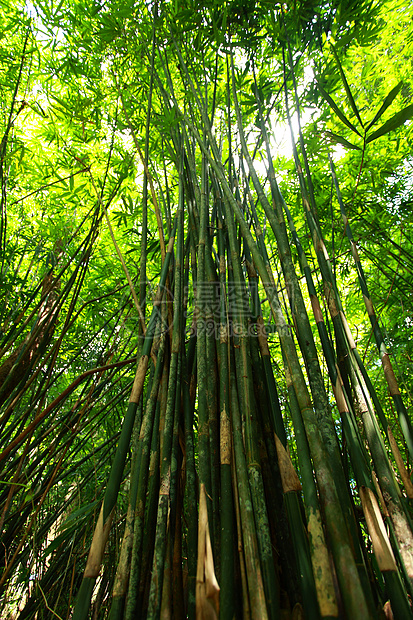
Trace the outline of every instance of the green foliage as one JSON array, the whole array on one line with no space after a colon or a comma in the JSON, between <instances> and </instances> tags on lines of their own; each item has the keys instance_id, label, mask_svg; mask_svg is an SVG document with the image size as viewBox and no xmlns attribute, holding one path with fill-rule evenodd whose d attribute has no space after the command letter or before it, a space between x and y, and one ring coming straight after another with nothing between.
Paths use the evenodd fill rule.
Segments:
<instances>
[{"instance_id":1,"label":"green foliage","mask_svg":"<svg viewBox=\"0 0 413 620\"><path fill-rule=\"evenodd\" d=\"M108 479L115 509L109 541L102 556L103 569L93 597L94 616L107 618L131 497L140 498L134 518L144 523L139 559L142 564L137 600L148 605L153 553L176 552L180 569L191 571L189 551L197 537L197 482L210 467L209 515L216 572L220 578L220 480L219 410L224 376L235 373L229 409L240 406L240 419L230 423L231 439L237 442L236 467L228 466L225 483L249 519L244 523L235 512L227 521L247 547L254 538L265 581L263 600L272 600L267 583L281 588L281 614L308 593L297 569L280 567L278 557L289 558L279 539L290 534L283 498L273 434L275 404L261 394L264 372L274 373L271 397L278 402L288 444L306 491L289 498L292 522L302 524L301 546L308 540L307 519L315 508L327 533L329 504L323 505L323 475L312 443L307 461L301 459L308 441L297 426L294 390L289 383L293 365L274 327L274 310L261 273L257 289L269 337L269 370L255 340L234 335L227 350L219 348L220 323L202 305L202 285L219 285L221 252L234 263L223 273L229 291L237 268L247 307L252 307L254 285L248 230L280 293L281 309L303 379L297 398L311 385L308 408L323 427L319 402L330 403L328 414L345 467L352 498L359 507L360 477L354 459L347 463L351 447L329 380L342 355L336 318L328 318L328 278L320 243L331 258L332 284L337 287L358 348L410 473L411 459L379 360L356 269L344 231L327 155L332 151L340 190L369 287L370 295L408 412L412 408L413 304L412 128L413 8L403 0L359 1L180 0L146 3L87 0L39 0L25 7L3 2L0 8L0 184L1 188L0 381L0 516L3 546L0 603L4 617L28 618L70 615L80 586ZM162 269L162 251L181 207L184 213L173 251L161 307L174 325L174 339L166 339L164 373L154 409L142 427L155 372L146 377L131 441L122 437L125 467L111 469L142 348ZM236 618L253 594L248 549L238 558L234 541L227 555L236 562ZM299 277L305 261L313 277L314 292L299 278L304 303L298 315L285 262L288 256ZM291 231L279 240L264 205L273 199L273 210L284 200L291 214ZM300 111L303 143L295 136L304 174L283 140L291 114L294 128ZM316 294L322 302L333 361L332 367L311 308ZM390 594L375 559L371 566L372 593L382 607ZM367 473L373 460L359 411L354 426ZM171 599L178 618L181 591L192 614L187 582L182 578L170 598L167 590L162 605ZM193 328L202 319L213 329L205 339L205 359L200 344L195 355ZM165 540L154 542L159 486L164 515ZM162 460L166 413L175 407L179 414L168 422L171 459ZM316 353L307 357L300 330L306 314ZM300 548L294 559L306 566L316 602L309 549ZM231 316L233 299L219 292L224 317ZM321 361L317 385L309 368L318 356ZM182 284L182 301L172 314L173 296ZM140 459L148 459L147 472L138 479ZM281 208L276 220L283 231L285 213ZM270 161L283 198L274 189ZM249 570L249 591L239 575ZM142 303L144 322L130 289ZM293 507L304 501L307 517ZM311 218L304 210L314 194ZM410 517L411 507L403 494L403 508ZM202 423L210 414L212 421L205 434ZM245 148L257 174L253 181ZM256 320L249 314L245 322L250 330ZM148 434L146 425L161 420Z\"/></svg>"}]
</instances>

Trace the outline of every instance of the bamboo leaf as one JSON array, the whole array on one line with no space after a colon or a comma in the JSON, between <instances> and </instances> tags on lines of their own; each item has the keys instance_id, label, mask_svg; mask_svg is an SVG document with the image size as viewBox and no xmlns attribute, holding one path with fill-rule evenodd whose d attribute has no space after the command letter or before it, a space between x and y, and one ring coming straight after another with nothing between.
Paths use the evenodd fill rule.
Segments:
<instances>
[{"instance_id":1,"label":"bamboo leaf","mask_svg":"<svg viewBox=\"0 0 413 620\"><path fill-rule=\"evenodd\" d=\"M344 114L338 107L337 105L331 97L322 87L318 82L318 88L321 94L343 123L347 125L351 130L361 137L360 133L357 129L347 118Z\"/></svg>"},{"instance_id":2,"label":"bamboo leaf","mask_svg":"<svg viewBox=\"0 0 413 620\"><path fill-rule=\"evenodd\" d=\"M73 540L75 533L73 529L73 533L71 532L69 533L65 531L58 535L50 544L45 550L45 558L52 553L63 543L69 545ZM72 534L69 541L68 534ZM76 526L73 524L73 528Z\"/></svg>"},{"instance_id":3,"label":"bamboo leaf","mask_svg":"<svg viewBox=\"0 0 413 620\"><path fill-rule=\"evenodd\" d=\"M401 80L388 94L385 98L382 105L379 110L376 114L373 119L366 128L366 132L374 125L384 112L391 104L399 92L402 87L403 83Z\"/></svg>"},{"instance_id":4,"label":"bamboo leaf","mask_svg":"<svg viewBox=\"0 0 413 620\"><path fill-rule=\"evenodd\" d=\"M385 123L377 130L367 138L366 143L369 143L378 138L396 129L405 123L409 119L413 118L413 103L397 113Z\"/></svg>"},{"instance_id":5,"label":"bamboo leaf","mask_svg":"<svg viewBox=\"0 0 413 620\"><path fill-rule=\"evenodd\" d=\"M79 518L84 518L88 516L92 512L99 502L100 501L96 500L92 502L71 513L60 527L61 531L71 527L78 522Z\"/></svg>"},{"instance_id":6,"label":"bamboo leaf","mask_svg":"<svg viewBox=\"0 0 413 620\"><path fill-rule=\"evenodd\" d=\"M330 131L326 131L325 134L331 138L334 142L339 143L349 149L362 150L359 146L353 144L342 137L335 133Z\"/></svg>"},{"instance_id":7,"label":"bamboo leaf","mask_svg":"<svg viewBox=\"0 0 413 620\"><path fill-rule=\"evenodd\" d=\"M348 99L351 107L362 127L364 127L364 125L361 118L354 99L349 86L342 67L337 53L333 45L332 49L340 74Z\"/></svg>"}]
</instances>

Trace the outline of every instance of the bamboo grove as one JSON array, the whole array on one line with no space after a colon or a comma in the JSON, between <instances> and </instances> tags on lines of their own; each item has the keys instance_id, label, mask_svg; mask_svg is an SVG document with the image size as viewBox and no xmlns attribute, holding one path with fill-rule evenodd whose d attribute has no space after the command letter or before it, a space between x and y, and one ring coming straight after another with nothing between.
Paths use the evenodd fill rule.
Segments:
<instances>
[{"instance_id":1,"label":"bamboo grove","mask_svg":"<svg viewBox=\"0 0 413 620\"><path fill-rule=\"evenodd\" d=\"M408 210L390 210L373 175L373 148L397 139L398 167L380 175L390 189L411 152L409 85L399 80L361 107L347 61L355 39L368 51L380 35L386 5L355 2L307 3L239 2L71 3L64 0L57 6L43 2L26 9L2 8L5 43L1 45L3 138L0 147L1 214L0 493L1 550L0 598L3 618L218 619L412 618L413 546L411 462L413 458L410 385L391 352L381 316L389 297L397 294L409 313L413 272L412 220ZM311 99L317 104L323 129L307 129L301 115ZM282 126L290 134L291 158L274 153L274 139ZM347 152L347 173L335 154L337 143ZM360 214L367 201L385 221ZM402 18L411 23L411 9L393 1ZM389 290L384 304L377 288L380 277ZM348 314L350 294L358 298L355 316ZM399 206L411 188L407 181L398 194Z\"/></svg>"}]
</instances>

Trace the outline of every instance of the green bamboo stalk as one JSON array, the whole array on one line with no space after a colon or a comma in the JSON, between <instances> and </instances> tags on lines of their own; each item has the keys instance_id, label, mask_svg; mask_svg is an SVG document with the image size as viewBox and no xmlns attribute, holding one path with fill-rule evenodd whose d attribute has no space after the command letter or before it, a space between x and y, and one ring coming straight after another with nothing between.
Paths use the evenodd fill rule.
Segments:
<instances>
[{"instance_id":1,"label":"green bamboo stalk","mask_svg":"<svg viewBox=\"0 0 413 620\"><path fill-rule=\"evenodd\" d=\"M261 129L266 148L274 212L270 207L263 192L256 174L252 172L254 185L266 212L274 232L281 257L281 263L287 285L291 288L289 295L294 321L300 346L307 368L314 404L325 444L330 455L330 462L333 469L337 489L342 507L351 535L358 563L361 572L360 576L365 584L365 591L368 592L369 585L366 573L362 570L363 560L358 549L359 545L355 525L353 512L342 465L336 433L332 421L329 405L319 364L314 340L305 305L292 260L284 220L283 210L287 210L276 181L267 131L263 121L260 102L257 97L261 122ZM305 271L308 282L310 298L315 299L315 289L312 283L312 279L308 280L309 271ZM299 247L300 262L306 257ZM246 146L243 142L244 152L247 152ZM239 123L241 123L240 113L238 111ZM373 602L370 600L370 607L373 608ZM252 170L252 162L248 161ZM295 234L296 244L298 238Z\"/></svg>"},{"instance_id":2,"label":"green bamboo stalk","mask_svg":"<svg viewBox=\"0 0 413 620\"><path fill-rule=\"evenodd\" d=\"M258 275L252 263L248 246L244 246L244 252L250 288L252 320L251 327L255 324L257 335L252 332L249 339L250 346L258 413L261 418L262 432L264 439L260 438L260 442L266 444L262 448L262 463L265 483L265 472L267 468L267 487L266 496L272 529L275 529L273 546L278 550L282 567L281 576L285 573L289 575L286 587L292 602L297 602L302 597L297 597L298 583L297 567L290 555L291 543L295 549L299 547L302 552L300 570L306 607L313 616L319 618L319 613L315 590L307 539L302 536L298 544L298 538L290 535L289 527L286 516L281 471L274 439L275 427L271 423L269 413L271 409L265 383L265 375L259 352L259 346L266 356L273 382L275 387L274 377L272 371L267 340L261 310L258 287ZM288 516L295 515L295 525L301 522L301 530L304 532L299 505L292 500L292 509ZM273 402L273 409L278 410L276 419L285 437L285 433L277 394L277 403Z\"/></svg>"},{"instance_id":3,"label":"green bamboo stalk","mask_svg":"<svg viewBox=\"0 0 413 620\"><path fill-rule=\"evenodd\" d=\"M206 398L209 435L209 447L211 475L212 521L209 521L209 531L214 557L214 568L218 579L220 579L220 515L218 510L220 493L220 464L219 441L218 395L216 387L218 382L217 369L217 353L216 348L218 321L219 316L217 310L218 302L216 291L217 280L212 258L210 242L207 234L207 239L205 247L206 257L206 280L203 284L203 294L206 294L205 313L206 347L205 355L207 372L206 392ZM208 205L208 196L206 202Z\"/></svg>"},{"instance_id":4,"label":"green bamboo stalk","mask_svg":"<svg viewBox=\"0 0 413 620\"><path fill-rule=\"evenodd\" d=\"M250 168L251 177L256 180L255 184L257 192L261 192L259 194L260 199L264 204L266 201L265 197L262 191L253 167L251 159L248 154L248 152L244 139L243 144L243 151L245 155ZM294 292L294 302L298 297L298 293L300 297L302 293L299 293L299 287L297 286ZM336 447L336 453L337 457L335 462L337 463L337 469L340 469L341 467L338 456L338 447ZM308 328L307 335L311 335L310 342L312 339L311 330L308 323ZM238 113L238 123L239 127L241 127L241 121ZM240 135L242 142L243 138L242 129L240 128ZM289 277L291 277L290 281L294 282L292 274L292 269ZM314 397L320 394L320 390L316 390ZM319 376L321 379L321 375L318 371L318 374L314 373L315 377ZM234 100L236 99L236 92L233 92ZM267 215L270 216L271 212L269 208ZM323 390L322 381L320 389L323 393ZM333 436L333 440L337 445L335 436ZM330 438L329 444L334 445ZM275 233L278 227L274 226L275 230L274 231ZM304 309L304 316L306 316L306 313ZM323 424L322 426L323 430L325 427ZM283 252L283 256L287 253ZM316 355L312 359L316 359ZM279 241L282 241L281 237ZM306 341L308 343L308 337ZM233 90L235 91L235 87ZM314 349L315 352L315 346Z\"/></svg>"},{"instance_id":5,"label":"green bamboo stalk","mask_svg":"<svg viewBox=\"0 0 413 620\"><path fill-rule=\"evenodd\" d=\"M385 583L387 587L394 617L402 619L412 618L413 614L405 591L402 584L401 580L381 513L377 500L372 489L361 487L360 494L362 505L378 566L384 578Z\"/></svg>"},{"instance_id":6,"label":"green bamboo stalk","mask_svg":"<svg viewBox=\"0 0 413 620\"><path fill-rule=\"evenodd\" d=\"M181 114L200 147L207 157L219 180L226 198L241 228L243 236L247 241L268 297L281 342L286 354L296 388L296 393L305 422L312 454L315 460L317 476L326 509L327 520L332 529L333 549L335 560L339 566L338 572L343 585L343 589L346 594L347 604L353 611L348 613L357 613L361 610L369 617L363 593L360 584L350 546L345 535L346 529L337 495L333 477L323 443L316 423L313 417L312 406L293 342L281 310L277 295L272 283L272 279L266 268L261 256L223 174L219 161L219 153L214 141L212 133L208 131L209 140L214 154L214 158L210 155L192 122L176 107L177 111ZM231 217L228 213L227 218Z\"/></svg>"},{"instance_id":7,"label":"green bamboo stalk","mask_svg":"<svg viewBox=\"0 0 413 620\"><path fill-rule=\"evenodd\" d=\"M353 467L360 490L367 489L364 493L373 493L373 486L367 464L366 455L360 440L358 430L353 417L349 413L346 399L341 386L340 376L334 364L334 357L329 340L327 336L321 311L310 271L290 214L286 206L285 207L299 254L302 268L305 273L308 287L323 346L324 353L326 358L340 414L342 418L347 442L351 456ZM393 575L393 566L389 570L389 561L385 562L381 561L383 553L379 550L378 562L379 568L387 574L391 572L390 582L394 583L399 577ZM407 603L400 598L400 588L396 583L395 590L390 590L393 597L397 592L395 604L399 607ZM379 512L375 519L373 534L376 530L384 529L380 524L381 516ZM380 534L380 550L385 544Z\"/></svg>"},{"instance_id":8,"label":"green bamboo stalk","mask_svg":"<svg viewBox=\"0 0 413 620\"><path fill-rule=\"evenodd\" d=\"M318 226L310 209L296 149L293 147L297 168L301 177L301 189L306 213L315 244L319 264L322 271L330 310L334 324L339 348L344 357L347 350L354 354L356 348L342 310L338 293L335 284L324 243ZM340 412L344 414L343 419L344 427L352 454L353 464L358 475L359 485L371 487L371 483L362 454L363 450L355 421L351 422L351 418L348 414L348 407L341 397L340 382L337 374L333 368L331 351L325 356L331 368L331 376L337 391L338 401ZM362 417L370 437L369 443L370 448L376 456L374 461L380 464L380 472L385 466L386 458L378 447L382 442L378 438L378 433L374 433L373 429L370 423L370 417ZM388 489L392 491L391 496L398 504L397 494L393 481L393 476L388 469L387 475L383 474L383 482ZM361 377L357 379L354 368L347 366L347 372L353 376L353 384L360 395L359 400L365 400L361 395L362 388L357 387ZM409 539L411 530L405 519L405 515L394 508L395 519L403 521L408 528L404 531ZM315 290L313 285L309 290L312 300L313 306L316 310L319 318L321 313L319 305L314 295ZM405 552L407 565L411 566L410 554ZM323 345L328 349L327 339ZM316 322L321 325L320 317ZM363 375L368 379L367 375L364 371ZM398 529L400 537L402 531ZM358 356L357 361L361 361Z\"/></svg>"},{"instance_id":9,"label":"green bamboo stalk","mask_svg":"<svg viewBox=\"0 0 413 620\"><path fill-rule=\"evenodd\" d=\"M76 257L80 258L79 263L75 268L76 271L83 259L78 256L82 251L85 256L92 237L95 237L101 219L98 214L98 210L95 205L85 216L68 241L69 243L79 236L85 223L90 221L88 233L81 243L76 242L76 248L72 255L60 269L55 277L55 282L61 280L67 271L69 267L76 259ZM23 321L19 327L17 327L34 300L42 289L42 281L29 296L25 303L21 308L16 319L2 341L0 355L1 357L8 350L24 331L37 312L37 305L33 308L29 314ZM46 298L46 293L42 293L39 303L43 303ZM70 291L70 287L67 283L68 290Z\"/></svg>"},{"instance_id":10,"label":"green bamboo stalk","mask_svg":"<svg viewBox=\"0 0 413 620\"><path fill-rule=\"evenodd\" d=\"M242 121L239 107L236 100L236 93L234 87L233 92L235 106L237 114L243 153L246 158L257 194L268 218L276 238L285 280L289 289L289 297L295 326L301 350L305 360L316 413L325 444L330 456L330 462L344 515L349 525L354 548L358 549L358 540L354 531L352 510L348 495L348 491L342 466L338 443L330 412L329 405L319 364L314 340L305 305L292 260L285 225L283 213L283 201L275 177L267 132L263 120L259 98L258 100L262 134L266 146L270 181L273 203L273 210L270 206L253 167L242 131ZM362 570L361 577L365 584L365 591L368 592L368 582L367 577ZM363 561L356 550L358 558L358 564L362 567Z\"/></svg>"},{"instance_id":11,"label":"green bamboo stalk","mask_svg":"<svg viewBox=\"0 0 413 620\"><path fill-rule=\"evenodd\" d=\"M380 484L386 498L386 503L395 529L397 542L406 569L406 573L411 587L412 579L412 559L410 551L412 543L411 539L412 533L411 523L402 504L399 491L392 471L390 467L385 449L372 408L368 398L367 388L363 386L363 376L357 376L358 365L349 366L350 377L356 396L356 406L363 423L371 453L378 473ZM349 435L349 445L353 454L353 465L361 491L365 484L367 489L372 489L372 484L369 475L365 473L366 460L355 455L354 451L357 442L352 442ZM400 606L400 589L396 583L395 592L399 592L396 605ZM354 434L358 436L356 425L353 421ZM390 579L393 584L397 578L393 575ZM383 569L386 573L391 569L385 568ZM333 319L337 314L334 309ZM381 565L380 560L378 560L379 568ZM355 349L355 344L351 349Z\"/></svg>"},{"instance_id":12,"label":"green bamboo stalk","mask_svg":"<svg viewBox=\"0 0 413 620\"><path fill-rule=\"evenodd\" d=\"M187 537L188 574L187 591L187 612L188 620L195 620L195 593L197 561L197 536L198 532L197 527L198 522L197 505L197 478L195 466L193 419L193 407L190 399L189 372L188 363L187 371L184 375L183 380L183 397L185 442L186 474L186 494L187 498L186 517L188 530Z\"/></svg>"},{"instance_id":13,"label":"green bamboo stalk","mask_svg":"<svg viewBox=\"0 0 413 620\"><path fill-rule=\"evenodd\" d=\"M149 619L158 617L161 606L165 556L165 540L168 529L168 514L170 506L170 499L172 468L171 458L173 447L174 418L178 415L177 404L180 400L180 384L179 363L181 347L181 335L183 292L183 246L184 242L183 219L183 187L181 179L179 191L179 203L177 213L178 227L176 260L174 274L174 310L171 355L167 400L163 433L163 441L161 461L161 477L157 517L156 532L147 617Z\"/></svg>"},{"instance_id":14,"label":"green bamboo stalk","mask_svg":"<svg viewBox=\"0 0 413 620\"><path fill-rule=\"evenodd\" d=\"M220 585L221 589L220 602L220 620L232 620L235 612L234 540L233 524L234 520L234 511L231 472L232 436L231 431L229 378L229 339L226 300L226 275L225 242L221 209L218 204L218 247L220 294L219 351L219 387L220 409L220 448L219 452L220 460L220 482L221 486L220 503L220 558L221 574Z\"/></svg>"},{"instance_id":15,"label":"green bamboo stalk","mask_svg":"<svg viewBox=\"0 0 413 620\"><path fill-rule=\"evenodd\" d=\"M264 324L261 312L258 312L257 321L258 342L260 347L264 370L272 421L273 430L281 440L282 444L286 447L287 441L278 395L271 364L271 358ZM246 187L253 219L253 224L259 249L268 267L270 262L266 248L263 233L258 218L257 212L248 187ZM259 299L257 290L258 305L260 309Z\"/></svg>"},{"instance_id":16,"label":"green bamboo stalk","mask_svg":"<svg viewBox=\"0 0 413 620\"><path fill-rule=\"evenodd\" d=\"M360 461L360 472L364 470L368 457L360 439L353 413L348 401L347 395L343 389L341 376L336 365L334 353L328 335L324 321L322 312L310 268L307 262L306 256L300 241L290 212L285 202L284 207L298 254L300 261L301 268L305 276L314 316L319 334L328 371L336 401L346 434L349 445L354 447L358 455L353 451L353 456ZM359 479L359 484L366 484L366 480L370 479L369 476L365 479L365 473ZM351 530L351 524L354 520L353 512L350 505L350 512L351 518L348 522ZM354 541L358 537L353 535Z\"/></svg>"},{"instance_id":17,"label":"green bamboo stalk","mask_svg":"<svg viewBox=\"0 0 413 620\"><path fill-rule=\"evenodd\" d=\"M117 497L122 479L124 466L128 451L137 407L142 391L154 334L159 311L158 307L161 301L171 258L174 240L175 229L173 234L169 241L167 254L162 268L157 301L154 306L148 326L142 350L142 354L138 365L127 411L122 426L122 430L105 493L98 522L94 534L83 579L77 597L73 615L74 620L86 620L95 581L99 573L101 563L109 532Z\"/></svg>"},{"instance_id":18,"label":"green bamboo stalk","mask_svg":"<svg viewBox=\"0 0 413 620\"><path fill-rule=\"evenodd\" d=\"M206 255L207 233L207 206L206 199L207 177L207 165L206 158L202 157L202 167L200 217L198 248L197 283L197 299L196 303L197 321L197 376L198 398L198 424L199 484L205 484L206 491L209 523L213 523L211 507L208 500L211 496L211 470L207 392L207 378L208 372L205 353L207 348L205 282L206 284Z\"/></svg>"},{"instance_id":19,"label":"green bamboo stalk","mask_svg":"<svg viewBox=\"0 0 413 620\"><path fill-rule=\"evenodd\" d=\"M182 561L182 544L181 540L182 528L182 523L181 519L182 511L182 479L181 474L182 458L183 454L180 448L179 436L182 426L182 409L181 405L182 395L182 376L183 372L182 355L183 346L179 354L177 375L179 379L178 389L176 390L175 403L175 410L172 445L171 462L171 477L169 518L168 531L171 542L171 596L169 602L169 609L171 599L173 613L178 617L184 616Z\"/></svg>"},{"instance_id":20,"label":"green bamboo stalk","mask_svg":"<svg viewBox=\"0 0 413 620\"><path fill-rule=\"evenodd\" d=\"M96 231L97 222L95 217L86 238L84 253L81 264L77 265L60 294L55 294L51 304L47 298L55 290L59 288L60 278L54 277L51 271L42 281L42 295L39 303L31 313L30 317L38 313L30 334L24 341L19 349L6 360L0 369L1 374L6 376L0 388L0 402L4 403L7 398L10 404L1 418L2 425L8 420L12 412L13 404L36 378L39 371L39 367L33 372L50 340L54 330L63 305L71 293L71 299L64 323L57 341L43 360L44 365L50 357L55 357L59 348L64 335L68 328L74 308L86 271L90 257ZM16 353L17 357L12 367L7 368ZM18 383L14 387L15 379L15 374L18 374ZM12 392L21 386L17 396ZM27 321L26 320L18 332L22 331ZM47 279L51 280L48 286Z\"/></svg>"},{"instance_id":21,"label":"green bamboo stalk","mask_svg":"<svg viewBox=\"0 0 413 620\"><path fill-rule=\"evenodd\" d=\"M126 595L129 587L128 605L132 606L137 594L137 584L140 572L139 562L141 557L141 544L143 532L143 522L150 455L150 447L154 424L156 420L155 413L159 389L163 368L163 359L165 347L165 335L163 335L159 349L153 381L149 396L146 401L145 414L143 419L135 449L135 462L131 469L131 486L126 523L112 595L112 603L109 618L113 620L122 618ZM160 330L160 323L157 329Z\"/></svg>"},{"instance_id":22,"label":"green bamboo stalk","mask_svg":"<svg viewBox=\"0 0 413 620\"><path fill-rule=\"evenodd\" d=\"M148 198L148 176L145 170L142 191L142 207L141 230L140 265L139 270L139 306L141 309L143 317L145 317L146 301L146 273L147 251L148 221L148 206L147 202ZM151 112L154 78L154 67L156 44L155 18L153 22L151 59L150 78L145 130L145 144L144 157L147 166L149 159L150 127Z\"/></svg>"},{"instance_id":23,"label":"green bamboo stalk","mask_svg":"<svg viewBox=\"0 0 413 620\"><path fill-rule=\"evenodd\" d=\"M368 390L364 382L364 375L355 360L349 366L348 371L354 390L356 398L356 406L363 423L369 446L378 474L381 487L386 498L386 503L394 525L399 547L411 587L413 574L412 551L412 526L410 517L403 504L403 500L392 470L389 463L386 451L368 394ZM347 331L346 336L349 344L350 356L356 349L355 344L352 339L351 334ZM334 320L338 320L338 312L334 302L330 299L330 309Z\"/></svg>"},{"instance_id":24,"label":"green bamboo stalk","mask_svg":"<svg viewBox=\"0 0 413 620\"><path fill-rule=\"evenodd\" d=\"M366 433L367 440L371 451L379 481L394 528L399 548L406 570L409 580L409 587L413 588L413 535L411 521L403 505L401 495L390 466L389 461L377 428L370 410L364 400L359 396L360 408L360 413Z\"/></svg>"},{"instance_id":25,"label":"green bamboo stalk","mask_svg":"<svg viewBox=\"0 0 413 620\"><path fill-rule=\"evenodd\" d=\"M337 198L340 208L345 232L349 241L365 305L372 327L373 332L383 368L387 384L395 406L410 455L413 456L413 433L408 415L400 394L397 382L388 352L387 351L381 329L376 315L374 309L369 291L365 274L358 252L357 246L354 240L342 198L334 165L330 152L328 152L329 161ZM389 437L390 444L407 492L409 497L413 497L413 487L405 469L404 464L396 443ZM391 430L384 416L383 417L386 422L384 429L387 435Z\"/></svg>"},{"instance_id":26,"label":"green bamboo stalk","mask_svg":"<svg viewBox=\"0 0 413 620\"><path fill-rule=\"evenodd\" d=\"M384 429L389 427L377 395L358 352L347 322L332 272L327 252L316 217L315 210L311 210L297 151L294 145L294 140L291 122L289 122L292 139L294 157L300 180L300 184L305 211L312 235L320 267L323 274L324 283L330 310L334 314L333 319L335 323L336 335L342 344L339 345L343 352L350 348L370 393ZM402 428L408 447L411 436L411 429L400 407L401 399L395 393L397 402L398 411L402 418ZM300 138L303 155L306 159L306 151L300 129ZM387 362L391 360L385 359L386 371L390 379L392 372ZM309 186L311 203L315 203L311 182ZM294 92L296 103L299 108L296 86ZM398 388L391 378L394 393ZM307 179L311 179L309 169L307 169ZM365 292L368 292L366 287L362 287L363 297ZM287 95L286 91L287 114L289 118ZM403 471L401 459L398 460ZM290 55L290 65L292 60Z\"/></svg>"},{"instance_id":27,"label":"green bamboo stalk","mask_svg":"<svg viewBox=\"0 0 413 620\"><path fill-rule=\"evenodd\" d=\"M258 448L258 441L256 423L256 410L252 387L252 378L251 363L249 358L247 313L248 305L244 280L239 260L239 254L234 223L231 218L225 199L224 205L233 273L232 288L233 312L233 336L235 353L236 375L242 415L242 422L245 427L244 435L245 449L250 487L254 510L258 543L267 607L267 613L270 618L276 617L279 610L279 583L275 572L274 559L272 553L269 529L268 516L265 501Z\"/></svg>"},{"instance_id":28,"label":"green bamboo stalk","mask_svg":"<svg viewBox=\"0 0 413 620\"><path fill-rule=\"evenodd\" d=\"M308 531L312 565L321 617L326 618L335 618L339 616L339 608L329 561L329 551L323 530L323 523L317 495L317 488L313 477L310 450L299 405L292 381L290 371L287 364L285 364L286 376L289 399L290 411L293 422L297 446L297 452L300 472L302 480L304 501L306 509Z\"/></svg>"},{"instance_id":29,"label":"green bamboo stalk","mask_svg":"<svg viewBox=\"0 0 413 620\"><path fill-rule=\"evenodd\" d=\"M262 573L260 565L258 546L254 514L243 442L236 380L234 370L231 364L230 378L231 392L231 410L232 430L234 446L237 491L239 504L240 520L242 527L242 538L243 542L248 590L251 618L258 620L265 620L268 616Z\"/></svg>"},{"instance_id":30,"label":"green bamboo stalk","mask_svg":"<svg viewBox=\"0 0 413 620\"><path fill-rule=\"evenodd\" d=\"M280 574L280 585L287 593L292 608L296 602L302 601L300 577L303 581L303 590L309 585L309 597L303 597L310 602L304 606L309 609L309 614L315 614L319 615L307 538L301 538L299 544L295 532L295 528L289 526L284 497L276 446L274 439L274 429L271 423L262 361L257 340L261 337L258 333L258 337L250 336L250 344L258 415L260 419L259 434L259 441L261 445L260 455L263 473L263 478L270 524L273 548L277 550L276 561L278 570ZM295 550L297 544L307 561L307 570L298 567L295 555L291 555L291 547ZM298 503L293 508L293 514L298 508L296 525L301 522L301 528L304 532L300 508ZM304 575L310 577L305 580Z\"/></svg>"},{"instance_id":31,"label":"green bamboo stalk","mask_svg":"<svg viewBox=\"0 0 413 620\"><path fill-rule=\"evenodd\" d=\"M141 617L147 607L149 594L151 574L151 569L156 532L156 522L159 492L160 464L160 420L164 417L166 406L166 398L164 405L162 401L157 403L150 453L149 474L147 485L147 496L145 504L144 527L144 537L145 545L141 546L140 566L137 603L135 617ZM161 392L164 385L167 390L166 373L164 373L161 384Z\"/></svg>"},{"instance_id":32,"label":"green bamboo stalk","mask_svg":"<svg viewBox=\"0 0 413 620\"><path fill-rule=\"evenodd\" d=\"M172 605L172 586L171 582L172 574L172 569L171 565L172 561L171 540L171 533L168 523L168 529L165 540L163 541L166 548L165 551L165 556L163 572L163 578L161 599L159 612L158 613L158 617L163 618L167 618L171 617Z\"/></svg>"}]
</instances>

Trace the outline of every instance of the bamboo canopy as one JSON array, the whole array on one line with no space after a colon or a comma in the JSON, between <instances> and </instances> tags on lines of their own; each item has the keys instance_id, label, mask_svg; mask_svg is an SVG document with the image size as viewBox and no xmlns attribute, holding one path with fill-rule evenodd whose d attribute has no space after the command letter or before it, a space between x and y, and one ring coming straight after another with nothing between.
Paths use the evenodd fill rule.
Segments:
<instances>
[{"instance_id":1,"label":"bamboo canopy","mask_svg":"<svg viewBox=\"0 0 413 620\"><path fill-rule=\"evenodd\" d=\"M368 28L378 8L363 2L332 3L324 18L318 3L305 3L225 2L178 2L84 4L81 20L65 1L52 11L45 2L37 5L37 20L19 17L20 54L1 151L2 216L1 239L3 281L0 356L0 497L1 545L0 602L2 618L219 619L407 619L413 617L412 434L410 397L386 341L363 260L367 260L350 223L370 146L381 137L404 131L413 106L395 108L403 84L394 86L372 114L357 106L345 60L349 38L358 23L369 45ZM44 182L33 183L29 166L26 187L18 175L13 153L24 131L17 122L20 92L47 70L57 80L44 81L36 110L43 133L38 145L52 144ZM365 308L376 348L374 363L359 347L345 278L339 275L340 261L323 201L321 177L343 222L339 235ZM317 95L344 130L340 136L328 128L317 134L318 148L309 143L303 120L304 60L313 59ZM411 283L412 247L387 240L400 261L388 280ZM333 149L338 143L359 158L359 170L351 185L341 179ZM273 143L281 116L292 145L287 181ZM19 204L31 209L47 232L32 234L17 226ZM326 53L349 111L329 94L321 67Z\"/></svg>"}]
</instances>

